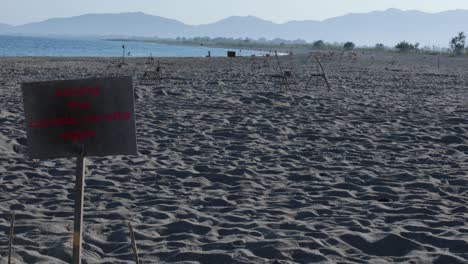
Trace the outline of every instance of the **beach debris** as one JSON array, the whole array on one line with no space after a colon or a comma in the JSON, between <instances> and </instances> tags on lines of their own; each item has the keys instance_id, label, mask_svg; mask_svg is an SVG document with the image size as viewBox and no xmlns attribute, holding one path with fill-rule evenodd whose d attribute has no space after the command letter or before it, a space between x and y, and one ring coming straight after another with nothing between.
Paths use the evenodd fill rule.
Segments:
<instances>
[{"instance_id":1,"label":"beach debris","mask_svg":"<svg viewBox=\"0 0 468 264\"><path fill-rule=\"evenodd\" d=\"M236 52L234 51L227 51L227 56L230 57L236 57Z\"/></svg>"},{"instance_id":2,"label":"beach debris","mask_svg":"<svg viewBox=\"0 0 468 264\"><path fill-rule=\"evenodd\" d=\"M341 62L343 57L346 52L346 50L343 50L340 55L339 60Z\"/></svg>"},{"instance_id":3,"label":"beach debris","mask_svg":"<svg viewBox=\"0 0 468 264\"><path fill-rule=\"evenodd\" d=\"M261 69L262 67L260 63L260 60L258 59L254 56L252 56L250 60L251 66L251 70L253 71Z\"/></svg>"},{"instance_id":4,"label":"beach debris","mask_svg":"<svg viewBox=\"0 0 468 264\"><path fill-rule=\"evenodd\" d=\"M155 60L154 59L152 55L152 53L150 53L150 55L145 62L146 65L154 65Z\"/></svg>"},{"instance_id":5,"label":"beach debris","mask_svg":"<svg viewBox=\"0 0 468 264\"><path fill-rule=\"evenodd\" d=\"M133 226L130 221L128 224L129 230L132 246L132 251L135 257L135 262L136 264L140 264L137 248L135 234Z\"/></svg>"},{"instance_id":6,"label":"beach debris","mask_svg":"<svg viewBox=\"0 0 468 264\"><path fill-rule=\"evenodd\" d=\"M162 76L162 71L163 67L161 65L159 61L158 61L156 65L153 66L154 68L147 70L144 71L141 78L140 79L140 84L147 85L159 84L161 82Z\"/></svg>"},{"instance_id":7,"label":"beach debris","mask_svg":"<svg viewBox=\"0 0 468 264\"><path fill-rule=\"evenodd\" d=\"M253 71L257 70L261 70L262 68L266 68L270 66L270 65L267 59L260 58L255 56L252 56L250 60L251 66L251 70Z\"/></svg>"},{"instance_id":8,"label":"beach debris","mask_svg":"<svg viewBox=\"0 0 468 264\"><path fill-rule=\"evenodd\" d=\"M340 60L340 63L345 55L346 54L347 54L347 58L352 61L356 61L358 58L358 54L355 52L349 52L349 50L343 50L341 54L340 55L339 62Z\"/></svg>"},{"instance_id":9,"label":"beach debris","mask_svg":"<svg viewBox=\"0 0 468 264\"><path fill-rule=\"evenodd\" d=\"M281 76L278 77L280 78L276 78L272 75L269 75L265 72L269 71L270 67L269 59L264 57L251 56L250 61L250 72L249 76L250 76L254 77L251 83L255 86L260 83L258 79L259 76L262 76L262 78L268 77L275 78L275 80L273 82L275 86L280 85L279 83L283 80Z\"/></svg>"},{"instance_id":10,"label":"beach debris","mask_svg":"<svg viewBox=\"0 0 468 264\"><path fill-rule=\"evenodd\" d=\"M11 264L12 251L14 235L14 225L15 215L13 211L10 215L10 224L9 239L8 256L8 264Z\"/></svg>"}]
</instances>

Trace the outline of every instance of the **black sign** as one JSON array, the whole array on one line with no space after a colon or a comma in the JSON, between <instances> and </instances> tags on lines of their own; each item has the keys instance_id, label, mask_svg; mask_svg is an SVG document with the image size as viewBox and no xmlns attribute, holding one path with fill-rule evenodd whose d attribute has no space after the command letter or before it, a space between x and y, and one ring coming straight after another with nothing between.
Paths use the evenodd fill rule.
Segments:
<instances>
[{"instance_id":1,"label":"black sign","mask_svg":"<svg viewBox=\"0 0 468 264\"><path fill-rule=\"evenodd\" d=\"M112 77L105 78L24 83L22 88L29 153L32 158L50 158L73 157L78 156L83 150L86 156L137 155L134 108L134 97L132 77Z\"/></svg>"}]
</instances>

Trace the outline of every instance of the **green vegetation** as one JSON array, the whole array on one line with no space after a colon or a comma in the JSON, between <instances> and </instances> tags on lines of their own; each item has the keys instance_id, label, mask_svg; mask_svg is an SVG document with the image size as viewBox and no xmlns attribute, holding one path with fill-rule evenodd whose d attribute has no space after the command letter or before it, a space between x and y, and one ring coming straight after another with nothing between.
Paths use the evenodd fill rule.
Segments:
<instances>
[{"instance_id":1,"label":"green vegetation","mask_svg":"<svg viewBox=\"0 0 468 264\"><path fill-rule=\"evenodd\" d=\"M377 43L375 46L375 50L384 50L385 48L384 44L380 43Z\"/></svg>"},{"instance_id":2,"label":"green vegetation","mask_svg":"<svg viewBox=\"0 0 468 264\"><path fill-rule=\"evenodd\" d=\"M224 47L244 49L253 49L274 50L276 49L283 50L301 48L307 47L311 47L311 44L305 41L300 39L294 40L287 40L278 38L269 40L262 38L256 40L248 38L230 38L218 37L214 38L206 37L196 37L192 38L178 37L174 39L148 38L132 39L126 41L136 41L153 42L163 44L189 45L193 46Z\"/></svg>"},{"instance_id":3,"label":"green vegetation","mask_svg":"<svg viewBox=\"0 0 468 264\"><path fill-rule=\"evenodd\" d=\"M458 35L451 39L450 44L450 46L453 50L456 55L461 55L463 54L465 49L466 37L464 32L460 32Z\"/></svg>"},{"instance_id":4,"label":"green vegetation","mask_svg":"<svg viewBox=\"0 0 468 264\"><path fill-rule=\"evenodd\" d=\"M191 38L179 37L174 39L160 38L155 37L153 38L139 38L117 39L107 39L111 41L132 42L143 42L173 45L203 46L208 47L217 47L237 49L254 49L268 51L272 51L276 50L284 52L298 50L307 51L318 50L341 51L350 51L355 49L364 51L413 52L436 55L443 53L449 54L450 50L437 47L424 47L420 48L418 43L413 44L403 40L394 47L388 47L381 43L378 43L373 46L357 46L352 42L341 43L337 42L331 43L320 40L309 42L300 39L294 40L287 40L278 38L270 40L263 38L256 39L246 38L231 38L219 37L215 38L205 37L197 37ZM459 34L455 40L452 49L461 46L465 46L464 34ZM464 51L463 47L460 51Z\"/></svg>"},{"instance_id":5,"label":"green vegetation","mask_svg":"<svg viewBox=\"0 0 468 264\"><path fill-rule=\"evenodd\" d=\"M344 44L336 42L334 43L328 43L322 40L319 40L311 43L301 39L293 40L287 40L278 38L270 40L263 38L256 39L256 40L248 38L229 38L219 37L215 38L205 37L197 37L191 38L179 37L174 39L154 38L141 38L119 39L108 39L112 41L120 41L124 42L129 41L145 42L165 44L198 46L215 47L223 47L243 49L252 49L271 50L269 51L278 50L287 51L296 49L313 50L342 50Z\"/></svg>"},{"instance_id":6,"label":"green vegetation","mask_svg":"<svg viewBox=\"0 0 468 264\"><path fill-rule=\"evenodd\" d=\"M419 49L419 43L413 44L410 43L405 41L403 41L399 43L394 48L400 52L407 52L418 51Z\"/></svg>"},{"instance_id":7,"label":"green vegetation","mask_svg":"<svg viewBox=\"0 0 468 264\"><path fill-rule=\"evenodd\" d=\"M345 51L346 50L349 51L354 49L355 48L355 44L352 42L346 42L343 47Z\"/></svg>"},{"instance_id":8,"label":"green vegetation","mask_svg":"<svg viewBox=\"0 0 468 264\"><path fill-rule=\"evenodd\" d=\"M324 49L326 46L325 42L322 40L318 40L314 42L313 41L312 47L316 49Z\"/></svg>"}]
</instances>

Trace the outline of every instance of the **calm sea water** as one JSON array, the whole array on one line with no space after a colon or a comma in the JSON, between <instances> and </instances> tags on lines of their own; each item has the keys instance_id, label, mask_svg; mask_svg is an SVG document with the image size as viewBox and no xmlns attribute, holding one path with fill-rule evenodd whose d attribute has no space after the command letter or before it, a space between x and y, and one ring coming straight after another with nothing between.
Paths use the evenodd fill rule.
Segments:
<instances>
[{"instance_id":1,"label":"calm sea water","mask_svg":"<svg viewBox=\"0 0 468 264\"><path fill-rule=\"evenodd\" d=\"M226 56L228 49L216 48L197 46L182 46L137 42L125 42L90 39L79 39L31 37L15 36L4 36L0 35L0 56L43 56L66 57L93 57L97 56L106 57L117 57L122 56L123 50L121 45L126 44L126 56L130 51L130 57L146 57L151 55L155 57L205 57L210 50L212 56ZM240 55L244 56L259 55L264 55L263 51L242 50Z\"/></svg>"}]
</instances>

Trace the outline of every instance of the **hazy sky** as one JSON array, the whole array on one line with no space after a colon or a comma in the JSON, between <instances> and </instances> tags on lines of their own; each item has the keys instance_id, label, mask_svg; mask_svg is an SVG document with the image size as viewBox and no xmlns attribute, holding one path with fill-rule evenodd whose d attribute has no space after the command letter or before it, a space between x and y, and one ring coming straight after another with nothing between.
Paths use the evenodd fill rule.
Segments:
<instances>
[{"instance_id":1,"label":"hazy sky","mask_svg":"<svg viewBox=\"0 0 468 264\"><path fill-rule=\"evenodd\" d=\"M320 20L349 13L365 12L393 8L397 8L405 10L414 9L429 12L436 12L455 9L468 9L468 0L324 0L202 0L0 0L0 22L7 23L15 25L43 20L49 18L74 16L89 13L114 13L140 11L150 14L176 19L188 24L197 24L210 23L234 15L252 15L275 22L280 23L292 20Z\"/></svg>"}]
</instances>

